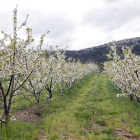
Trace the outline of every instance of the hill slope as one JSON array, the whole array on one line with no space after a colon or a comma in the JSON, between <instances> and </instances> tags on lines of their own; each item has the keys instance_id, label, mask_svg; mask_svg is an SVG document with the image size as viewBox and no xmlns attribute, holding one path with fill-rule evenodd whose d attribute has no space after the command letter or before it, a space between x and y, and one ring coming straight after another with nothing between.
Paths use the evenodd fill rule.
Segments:
<instances>
[{"instance_id":1,"label":"hill slope","mask_svg":"<svg viewBox=\"0 0 140 140\"><path fill-rule=\"evenodd\" d=\"M108 46L112 46L113 44L113 42L110 42L99 46L97 46L90 48L84 49L77 51L72 51L66 50L66 53L67 57L72 57L76 59L80 59L81 62L94 62L98 63L102 62L107 61L106 53L107 55L110 49ZM118 41L116 41L116 44L118 48L118 50L121 54L121 47L124 46L134 46L133 53L137 54L135 55L140 55L140 37L135 37L137 38L126 39Z\"/></svg>"}]
</instances>

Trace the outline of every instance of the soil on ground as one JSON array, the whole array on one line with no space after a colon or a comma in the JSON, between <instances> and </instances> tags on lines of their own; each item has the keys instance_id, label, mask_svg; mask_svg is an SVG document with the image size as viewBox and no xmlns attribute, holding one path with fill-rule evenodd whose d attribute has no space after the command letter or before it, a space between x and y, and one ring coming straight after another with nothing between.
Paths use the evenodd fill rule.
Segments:
<instances>
[{"instance_id":1,"label":"soil on ground","mask_svg":"<svg viewBox=\"0 0 140 140\"><path fill-rule=\"evenodd\" d=\"M19 111L15 112L13 115L16 119L26 122L38 122L42 120L43 119L43 115L42 117L41 114L36 112L35 108L33 107L27 107L26 109Z\"/></svg>"},{"instance_id":2,"label":"soil on ground","mask_svg":"<svg viewBox=\"0 0 140 140\"><path fill-rule=\"evenodd\" d=\"M116 128L118 129L115 131L118 136L127 140L140 140L140 138L137 137L137 136L130 132L120 128Z\"/></svg>"}]
</instances>

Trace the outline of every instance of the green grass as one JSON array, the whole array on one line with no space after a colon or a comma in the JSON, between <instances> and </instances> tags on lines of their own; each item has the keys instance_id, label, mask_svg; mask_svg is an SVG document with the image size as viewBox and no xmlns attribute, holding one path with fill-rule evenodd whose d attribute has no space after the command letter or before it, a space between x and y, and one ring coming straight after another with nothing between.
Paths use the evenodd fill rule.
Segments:
<instances>
[{"instance_id":1,"label":"green grass","mask_svg":"<svg viewBox=\"0 0 140 140\"><path fill-rule=\"evenodd\" d=\"M51 140L64 140L68 139L73 140L75 139L80 140L122 140L115 133L116 128L121 128L130 131L136 135L140 137L140 104L136 100L132 101L128 98L121 97L117 98L116 95L121 92L113 86L111 82L107 80L107 76L104 74L93 74L83 80L72 89L71 90L67 90L63 96L56 91L54 91L53 100L49 102L46 106L42 108L43 112L42 114L44 118L41 122L37 123L27 123L18 121L10 122L9 128L3 127L3 131L0 134L0 138L4 140L46 140L44 139ZM26 104L26 100L21 102L17 103L16 102L13 108L19 110L31 105L30 103Z\"/></svg>"}]
</instances>

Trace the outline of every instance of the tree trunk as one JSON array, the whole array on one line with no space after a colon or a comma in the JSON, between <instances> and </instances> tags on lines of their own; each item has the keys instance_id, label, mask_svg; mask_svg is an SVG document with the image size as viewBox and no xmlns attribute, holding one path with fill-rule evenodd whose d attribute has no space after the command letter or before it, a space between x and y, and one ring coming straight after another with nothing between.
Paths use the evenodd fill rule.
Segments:
<instances>
[{"instance_id":1,"label":"tree trunk","mask_svg":"<svg viewBox=\"0 0 140 140\"><path fill-rule=\"evenodd\" d=\"M5 126L8 127L9 123L10 115L9 117L9 112L5 112Z\"/></svg>"},{"instance_id":2,"label":"tree trunk","mask_svg":"<svg viewBox=\"0 0 140 140\"><path fill-rule=\"evenodd\" d=\"M136 96L137 101L140 103L140 98Z\"/></svg>"},{"instance_id":3,"label":"tree trunk","mask_svg":"<svg viewBox=\"0 0 140 140\"><path fill-rule=\"evenodd\" d=\"M0 88L0 98L1 106L3 104L2 93Z\"/></svg>"},{"instance_id":4,"label":"tree trunk","mask_svg":"<svg viewBox=\"0 0 140 140\"><path fill-rule=\"evenodd\" d=\"M133 96L135 95L130 95L131 102L132 100L133 102Z\"/></svg>"},{"instance_id":5,"label":"tree trunk","mask_svg":"<svg viewBox=\"0 0 140 140\"><path fill-rule=\"evenodd\" d=\"M40 103L41 102L37 101L37 113L39 116L40 112Z\"/></svg>"}]
</instances>

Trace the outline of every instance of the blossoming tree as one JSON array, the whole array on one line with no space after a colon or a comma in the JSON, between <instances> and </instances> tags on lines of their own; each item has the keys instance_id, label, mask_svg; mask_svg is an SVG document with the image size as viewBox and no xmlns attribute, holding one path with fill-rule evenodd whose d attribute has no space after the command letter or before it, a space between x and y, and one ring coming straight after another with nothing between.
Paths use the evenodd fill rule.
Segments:
<instances>
[{"instance_id":1,"label":"blossoming tree","mask_svg":"<svg viewBox=\"0 0 140 140\"><path fill-rule=\"evenodd\" d=\"M38 56L40 52L40 48L43 40L40 41L40 46L38 46L37 53L32 55L31 56L30 50L27 49L27 45L28 47L34 40L32 37L32 30L31 28L27 28L26 30L27 34L27 38L26 40L22 39L20 39L17 35L18 30L25 26L27 21L28 15L24 23L18 28L17 27L17 7L16 7L13 12L13 30L12 34L7 34L2 31L3 37L0 41L0 91L1 105L3 110L3 114L5 118L5 123L7 127L8 125L8 124L10 116L9 117L10 110L12 103L16 101L16 96L18 96L17 92L27 81L34 72L36 68L34 67L28 67L27 69L27 61L32 61L33 66L36 62L38 58ZM3 79L6 79L6 86L5 84ZM43 39L44 35L43 37L40 39Z\"/></svg>"},{"instance_id":2,"label":"blossoming tree","mask_svg":"<svg viewBox=\"0 0 140 140\"><path fill-rule=\"evenodd\" d=\"M112 61L109 61L105 63L105 71L106 69L108 76L109 74L109 78L117 87L118 88L122 90L122 94L118 94L117 97L122 96L130 96L131 100L132 100L135 96L140 103L140 57L132 53L132 51L133 47L122 47L123 53L123 58L118 54L117 49L115 44L114 42L114 46L111 46L112 51L109 53L108 57L112 59Z\"/></svg>"}]
</instances>

